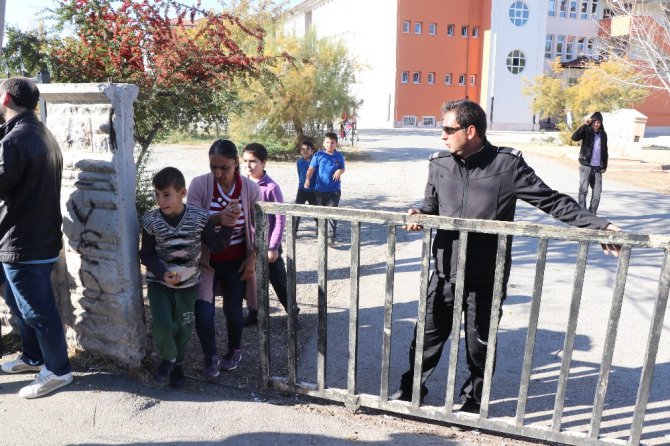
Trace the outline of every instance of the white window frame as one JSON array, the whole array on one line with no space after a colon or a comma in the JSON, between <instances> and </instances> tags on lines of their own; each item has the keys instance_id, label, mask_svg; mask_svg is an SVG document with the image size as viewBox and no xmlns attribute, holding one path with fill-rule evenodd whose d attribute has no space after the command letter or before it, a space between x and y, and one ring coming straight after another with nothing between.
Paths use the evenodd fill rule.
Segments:
<instances>
[{"instance_id":1,"label":"white window frame","mask_svg":"<svg viewBox=\"0 0 670 446\"><path fill-rule=\"evenodd\" d=\"M454 36L455 29L455 25L453 24L448 24L447 27L447 35L450 36Z\"/></svg>"},{"instance_id":2,"label":"white window frame","mask_svg":"<svg viewBox=\"0 0 670 446\"><path fill-rule=\"evenodd\" d=\"M435 23L430 23L429 26L429 35L436 35L437 33L437 24Z\"/></svg>"},{"instance_id":3,"label":"white window frame","mask_svg":"<svg viewBox=\"0 0 670 446\"><path fill-rule=\"evenodd\" d=\"M462 25L461 28L461 36L465 38L469 37L468 36L468 25Z\"/></svg>"},{"instance_id":4,"label":"white window frame","mask_svg":"<svg viewBox=\"0 0 670 446\"><path fill-rule=\"evenodd\" d=\"M403 127L407 126L416 127L416 116L412 115L405 115L407 116L403 116Z\"/></svg>"},{"instance_id":5,"label":"white window frame","mask_svg":"<svg viewBox=\"0 0 670 446\"><path fill-rule=\"evenodd\" d=\"M548 12L548 16L554 17L556 14L556 0L549 0Z\"/></svg>"},{"instance_id":6,"label":"white window frame","mask_svg":"<svg viewBox=\"0 0 670 446\"><path fill-rule=\"evenodd\" d=\"M445 85L452 85L452 73L447 73L446 72L444 81Z\"/></svg>"},{"instance_id":7,"label":"white window frame","mask_svg":"<svg viewBox=\"0 0 670 446\"><path fill-rule=\"evenodd\" d=\"M474 38L478 38L479 36L479 26L473 26L472 29L472 37Z\"/></svg>"},{"instance_id":8,"label":"white window frame","mask_svg":"<svg viewBox=\"0 0 670 446\"><path fill-rule=\"evenodd\" d=\"M524 1L518 0L512 3L508 11L508 16L511 22L514 26L519 27L524 26L528 22L530 15L530 11L528 5Z\"/></svg>"},{"instance_id":9,"label":"white window frame","mask_svg":"<svg viewBox=\"0 0 670 446\"><path fill-rule=\"evenodd\" d=\"M573 60L575 57L574 53L575 49L575 44L576 40L575 36L567 36L566 44L565 59L567 61Z\"/></svg>"},{"instance_id":10,"label":"white window frame","mask_svg":"<svg viewBox=\"0 0 670 446\"><path fill-rule=\"evenodd\" d=\"M414 33L417 34L422 34L422 22L415 22L414 25Z\"/></svg>"},{"instance_id":11,"label":"white window frame","mask_svg":"<svg viewBox=\"0 0 670 446\"><path fill-rule=\"evenodd\" d=\"M525 69L526 61L527 59L525 54L520 50L516 49L509 52L506 59L506 66L508 70L511 74L517 75L522 73ZM513 62L515 61L519 62L516 64Z\"/></svg>"},{"instance_id":12,"label":"white window frame","mask_svg":"<svg viewBox=\"0 0 670 446\"><path fill-rule=\"evenodd\" d=\"M412 83L415 84L420 84L421 82L421 72L416 71L418 72L412 72Z\"/></svg>"},{"instance_id":13,"label":"white window frame","mask_svg":"<svg viewBox=\"0 0 670 446\"><path fill-rule=\"evenodd\" d=\"M559 17L563 18L567 17L568 5L568 0L558 0L559 2Z\"/></svg>"},{"instance_id":14,"label":"white window frame","mask_svg":"<svg viewBox=\"0 0 670 446\"><path fill-rule=\"evenodd\" d=\"M589 0L581 0L580 7L580 19L584 20L588 20L589 18Z\"/></svg>"},{"instance_id":15,"label":"white window frame","mask_svg":"<svg viewBox=\"0 0 670 446\"><path fill-rule=\"evenodd\" d=\"M591 0L591 18L595 20L598 16L598 0Z\"/></svg>"},{"instance_id":16,"label":"white window frame","mask_svg":"<svg viewBox=\"0 0 670 446\"><path fill-rule=\"evenodd\" d=\"M570 0L569 15L570 18L575 19L577 18L578 10L578 1L576 0Z\"/></svg>"},{"instance_id":17,"label":"white window frame","mask_svg":"<svg viewBox=\"0 0 670 446\"><path fill-rule=\"evenodd\" d=\"M435 116L422 116L422 122L421 120L422 126L423 127L435 127Z\"/></svg>"},{"instance_id":18,"label":"white window frame","mask_svg":"<svg viewBox=\"0 0 670 446\"><path fill-rule=\"evenodd\" d=\"M402 71L401 74L401 83L405 84L409 82L409 71Z\"/></svg>"},{"instance_id":19,"label":"white window frame","mask_svg":"<svg viewBox=\"0 0 670 446\"><path fill-rule=\"evenodd\" d=\"M410 33L411 27L411 22L407 20L406 20L404 21L403 22L403 27L402 29L403 33Z\"/></svg>"},{"instance_id":20,"label":"white window frame","mask_svg":"<svg viewBox=\"0 0 670 446\"><path fill-rule=\"evenodd\" d=\"M559 57L562 61L563 60L565 52L565 44L566 36L564 35L557 35L556 41L555 52L555 57Z\"/></svg>"},{"instance_id":21,"label":"white window frame","mask_svg":"<svg viewBox=\"0 0 670 446\"><path fill-rule=\"evenodd\" d=\"M471 86L475 86L476 84L476 74L473 74L469 75L470 80L470 84Z\"/></svg>"},{"instance_id":22,"label":"white window frame","mask_svg":"<svg viewBox=\"0 0 670 446\"><path fill-rule=\"evenodd\" d=\"M585 54L586 44L586 38L584 37L578 37L577 40L577 55L580 56L584 54Z\"/></svg>"},{"instance_id":23,"label":"white window frame","mask_svg":"<svg viewBox=\"0 0 670 446\"><path fill-rule=\"evenodd\" d=\"M545 40L545 56L544 54L545 59L553 59L554 49L554 35L552 34L547 34Z\"/></svg>"},{"instance_id":24,"label":"white window frame","mask_svg":"<svg viewBox=\"0 0 670 446\"><path fill-rule=\"evenodd\" d=\"M464 86L465 84L465 74L460 74L459 77L459 85Z\"/></svg>"},{"instance_id":25,"label":"white window frame","mask_svg":"<svg viewBox=\"0 0 670 446\"><path fill-rule=\"evenodd\" d=\"M427 82L429 85L433 85L435 82L435 73L433 72L428 72L427 75Z\"/></svg>"}]
</instances>

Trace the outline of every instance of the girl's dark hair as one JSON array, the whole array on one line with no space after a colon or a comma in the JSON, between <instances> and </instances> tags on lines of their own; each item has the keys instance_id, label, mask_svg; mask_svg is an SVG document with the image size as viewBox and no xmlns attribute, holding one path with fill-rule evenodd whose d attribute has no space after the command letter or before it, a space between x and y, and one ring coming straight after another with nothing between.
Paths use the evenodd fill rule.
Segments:
<instances>
[{"instance_id":1,"label":"girl's dark hair","mask_svg":"<svg viewBox=\"0 0 670 446\"><path fill-rule=\"evenodd\" d=\"M239 159L238 151L236 145L232 141L228 140L219 139L214 142L211 146L209 150L209 155L220 155L230 159Z\"/></svg>"},{"instance_id":2,"label":"girl's dark hair","mask_svg":"<svg viewBox=\"0 0 670 446\"><path fill-rule=\"evenodd\" d=\"M265 162L268 158L268 153L266 148L262 144L258 143L250 143L244 147L243 152L251 153L262 162Z\"/></svg>"}]
</instances>

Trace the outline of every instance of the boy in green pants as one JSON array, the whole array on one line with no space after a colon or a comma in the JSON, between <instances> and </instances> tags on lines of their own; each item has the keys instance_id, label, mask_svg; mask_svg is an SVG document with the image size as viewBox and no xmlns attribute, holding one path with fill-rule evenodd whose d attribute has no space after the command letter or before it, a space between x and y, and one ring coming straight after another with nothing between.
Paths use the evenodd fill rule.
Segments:
<instances>
[{"instance_id":1,"label":"boy in green pants","mask_svg":"<svg viewBox=\"0 0 670 446\"><path fill-rule=\"evenodd\" d=\"M229 244L234 224L240 212L239 207L235 204L218 213L209 216L206 211L184 204L183 200L186 195L185 178L177 168L167 167L158 172L152 179L158 208L148 212L142 219L142 241L139 254L141 262L147 267L148 295L152 317L152 334L162 359L153 377L155 383L161 385L171 384L176 387L183 385L184 375L182 363L194 322L194 308L197 286L200 280L199 262L202 242L213 252L223 251Z\"/></svg>"}]
</instances>

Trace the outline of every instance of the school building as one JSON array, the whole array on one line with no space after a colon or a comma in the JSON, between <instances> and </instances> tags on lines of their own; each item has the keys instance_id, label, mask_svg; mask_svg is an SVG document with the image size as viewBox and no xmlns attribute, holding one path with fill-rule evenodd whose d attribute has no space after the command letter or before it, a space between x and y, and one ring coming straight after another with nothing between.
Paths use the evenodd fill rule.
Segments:
<instances>
[{"instance_id":1,"label":"school building","mask_svg":"<svg viewBox=\"0 0 670 446\"><path fill-rule=\"evenodd\" d=\"M541 126L531 111L531 99L522 94L524 83L549 70L551 61L557 57L567 63L580 58L596 56L598 36L603 32L604 16L607 12L607 0L305 0L290 10L285 25L285 31L301 36L310 28L315 29L318 36L339 39L348 46L352 58L365 66L352 91L364 102L361 109L356 111L360 127L439 127L442 103L450 100L468 98L479 102L488 114L491 128L499 130L537 130ZM638 109L650 118L647 125L670 132L670 100L666 94L655 94Z\"/></svg>"}]
</instances>

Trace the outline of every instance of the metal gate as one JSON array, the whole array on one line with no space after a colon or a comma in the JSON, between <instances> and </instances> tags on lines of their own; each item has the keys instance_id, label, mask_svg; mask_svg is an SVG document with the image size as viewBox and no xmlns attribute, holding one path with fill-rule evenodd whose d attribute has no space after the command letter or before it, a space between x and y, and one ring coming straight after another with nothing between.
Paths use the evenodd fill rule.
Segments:
<instances>
[{"instance_id":1,"label":"metal gate","mask_svg":"<svg viewBox=\"0 0 670 446\"><path fill-rule=\"evenodd\" d=\"M288 312L288 376L270 376L270 360L268 264L264 255L257 255L257 266L261 380L265 387L342 402L349 407L365 407L534 439L577 445L613 444L612 440L599 435L632 248L653 248L663 251L663 257L654 308L652 313L634 412L627 444L638 445L640 441L670 286L670 237L620 233L535 224L466 219L360 210L274 203L258 203L254 210L257 252L263 253L267 250L266 214L282 214L287 216L286 249L288 280L288 308L293 308L296 301L296 241L294 235L296 217L318 219L318 292L317 375L315 383L299 382L297 376L297 354L296 315ZM409 222L423 225L419 307L417 322L416 352L423 352L427 289L429 279L431 228L459 231L458 271L453 323L450 340L446 404L442 407L422 406L419 399L422 355L416 355L412 402L388 401L396 238L396 228ZM588 432L584 434L562 428L562 419L586 268L588 246L592 243L621 244L614 290ZM498 235L498 245L493 304L480 415L476 416L454 412L453 408L464 283L467 239L472 232ZM525 424L526 406L534 352L549 241L569 241L578 243L576 268L562 358L550 428ZM508 247L507 236L531 237L538 240L535 273L523 362L520 368L520 384L514 421L488 418L499 319L495 315L499 314L503 292L504 261ZM377 223L388 227L381 381L379 395L357 393L357 364L361 223ZM326 386L328 267L326 229L327 219L351 222L351 251L347 389Z\"/></svg>"}]
</instances>

